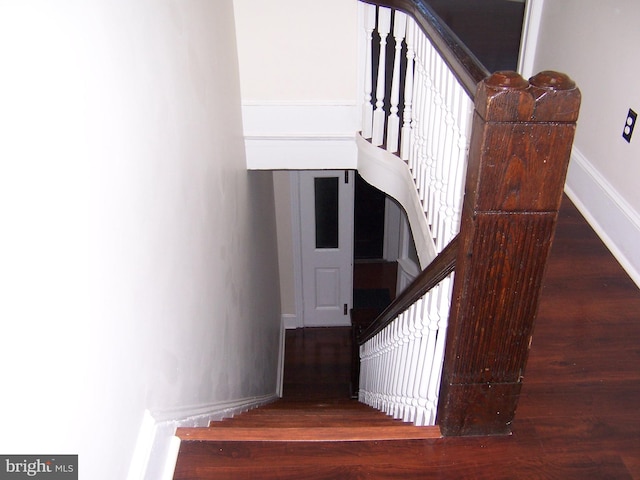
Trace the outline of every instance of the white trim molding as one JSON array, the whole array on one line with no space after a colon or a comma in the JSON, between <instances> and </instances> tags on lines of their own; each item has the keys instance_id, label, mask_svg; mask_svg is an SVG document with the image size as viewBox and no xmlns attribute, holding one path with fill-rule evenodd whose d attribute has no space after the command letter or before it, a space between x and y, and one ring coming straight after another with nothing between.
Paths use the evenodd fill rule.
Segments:
<instances>
[{"instance_id":1,"label":"white trim molding","mask_svg":"<svg viewBox=\"0 0 640 480\"><path fill-rule=\"evenodd\" d=\"M283 325L285 330L301 328L303 327L303 323L298 315L294 314L281 314Z\"/></svg>"},{"instance_id":2,"label":"white trim molding","mask_svg":"<svg viewBox=\"0 0 640 480\"><path fill-rule=\"evenodd\" d=\"M293 171L289 173L291 202L290 200L291 229L293 252L293 267L295 314L291 316L286 324L287 328L300 328L304 327L304 308L302 266L302 257L300 241L301 240L300 231L301 227L300 212L300 203L299 176L298 172Z\"/></svg>"},{"instance_id":3,"label":"white trim molding","mask_svg":"<svg viewBox=\"0 0 640 480\"><path fill-rule=\"evenodd\" d=\"M284 377L285 359L286 331L287 327L285 318L289 316L284 314L281 317L281 321L279 343L278 368L277 373L276 393L278 397L282 398L283 394Z\"/></svg>"},{"instance_id":4,"label":"white trim molding","mask_svg":"<svg viewBox=\"0 0 640 480\"><path fill-rule=\"evenodd\" d=\"M358 147L358 172L369 183L397 200L404 209L412 231L416 249L421 265L428 265L436 256L436 250L422 205L419 199L412 175L406 163L398 157L380 148L374 146L358 134L355 141Z\"/></svg>"},{"instance_id":5,"label":"white trim molding","mask_svg":"<svg viewBox=\"0 0 640 480\"><path fill-rule=\"evenodd\" d=\"M184 408L169 409L155 412L145 410L127 480L172 480L180 444L180 440L175 435L176 429L180 427L207 427L210 422L232 417L246 411L272 402L278 399L278 394L250 397L233 401L215 403Z\"/></svg>"},{"instance_id":6,"label":"white trim molding","mask_svg":"<svg viewBox=\"0 0 640 480\"><path fill-rule=\"evenodd\" d=\"M528 78L537 73L533 71L536 53L537 43L545 0L528 0L525 5L525 11L522 31L518 64L517 70L524 78Z\"/></svg>"},{"instance_id":7,"label":"white trim molding","mask_svg":"<svg viewBox=\"0 0 640 480\"><path fill-rule=\"evenodd\" d=\"M355 134L358 128L359 110L356 105L331 104L327 105L313 104L246 104L242 105L247 170L264 170L287 169L297 170L338 169L355 169L357 162L357 152L355 144Z\"/></svg>"},{"instance_id":8,"label":"white trim molding","mask_svg":"<svg viewBox=\"0 0 640 480\"><path fill-rule=\"evenodd\" d=\"M626 201L607 181L579 150L574 147L568 173L565 189L567 194L607 247L636 284L640 287L640 236L640 214L633 209Z\"/></svg>"}]
</instances>

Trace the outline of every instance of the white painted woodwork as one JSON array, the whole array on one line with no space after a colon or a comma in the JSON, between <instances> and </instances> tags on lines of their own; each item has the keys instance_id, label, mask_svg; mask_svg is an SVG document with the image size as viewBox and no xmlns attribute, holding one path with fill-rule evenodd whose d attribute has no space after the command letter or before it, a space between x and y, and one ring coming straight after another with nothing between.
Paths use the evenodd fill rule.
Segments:
<instances>
[{"instance_id":1,"label":"white painted woodwork","mask_svg":"<svg viewBox=\"0 0 640 480\"><path fill-rule=\"evenodd\" d=\"M363 4L364 29L365 31L365 52L364 75L364 98L362 112L362 135L366 138L371 138L372 134L373 111L372 98L372 35L376 22L376 6L371 4Z\"/></svg>"},{"instance_id":2,"label":"white painted woodwork","mask_svg":"<svg viewBox=\"0 0 640 480\"><path fill-rule=\"evenodd\" d=\"M453 283L453 273L399 316L386 328L360 348L361 367L360 372L359 400L396 418L419 425L434 425L436 414L440 381L444 356L444 344Z\"/></svg>"},{"instance_id":3,"label":"white painted woodwork","mask_svg":"<svg viewBox=\"0 0 640 480\"><path fill-rule=\"evenodd\" d=\"M405 36L406 28L406 14L395 10L394 15L394 24L393 33L395 46L394 57L390 103L390 110L387 122L387 138L386 149L390 152L397 152L398 148L400 124L400 119L398 114L398 110L400 87L400 71L402 42Z\"/></svg>"},{"instance_id":4,"label":"white painted woodwork","mask_svg":"<svg viewBox=\"0 0 640 480\"><path fill-rule=\"evenodd\" d=\"M359 128L360 105L352 104L338 103L334 104L260 103L243 105L242 112L247 169L255 170L356 169L357 153L355 142L355 133Z\"/></svg>"},{"instance_id":5,"label":"white painted woodwork","mask_svg":"<svg viewBox=\"0 0 640 480\"><path fill-rule=\"evenodd\" d=\"M396 155L389 153L384 149L372 146L371 143L357 135L356 142L358 149L358 172L367 182L389 195L399 202L406 212L413 234L417 252L421 265L428 265L436 255L435 245L431 236L422 205L416 191L414 180L407 164Z\"/></svg>"},{"instance_id":6,"label":"white painted woodwork","mask_svg":"<svg viewBox=\"0 0 640 480\"><path fill-rule=\"evenodd\" d=\"M379 6L376 30L380 35L380 54L378 61L376 100L371 138L367 136L368 130L363 127L363 137L371 140L371 145L380 146L385 136L387 140L386 149L395 153L401 140L400 156L409 166L430 230L437 252L441 251L459 231L471 118L473 103L451 71L414 20L397 11L393 12L393 27L394 57L393 62L386 61L386 47L388 34L390 30L391 9ZM400 66L401 48L403 39L407 45L407 72L401 86ZM384 111L385 99L385 78L392 77L388 111ZM405 93L401 126L399 114L399 94L401 87ZM391 73L385 71L385 65L393 65ZM370 76L365 76L365 82L370 81ZM363 31L368 32L369 24Z\"/></svg>"},{"instance_id":7,"label":"white painted woodwork","mask_svg":"<svg viewBox=\"0 0 640 480\"><path fill-rule=\"evenodd\" d=\"M400 157L405 161L409 159L409 154L411 147L411 125L412 117L414 62L415 55L414 44L414 30L416 27L415 21L406 21L406 35L407 55L406 53L407 63L404 90L404 99L403 122L401 133L401 143Z\"/></svg>"},{"instance_id":8,"label":"white painted woodwork","mask_svg":"<svg viewBox=\"0 0 640 480\"><path fill-rule=\"evenodd\" d=\"M384 7L378 7L378 17L376 30L380 37L378 65L377 67L376 100L373 116L373 121L372 144L376 146L382 145L384 136L385 122L386 115L384 109L386 71L386 54L387 38L390 32L391 22L391 9Z\"/></svg>"},{"instance_id":9,"label":"white painted woodwork","mask_svg":"<svg viewBox=\"0 0 640 480\"><path fill-rule=\"evenodd\" d=\"M352 306L353 274L353 225L354 171L349 171L349 182L345 183L345 170L307 171L299 172L302 270L303 306L303 326L350 326L349 310ZM338 248L316 248L316 240L314 180L321 177L338 179L339 205Z\"/></svg>"},{"instance_id":10,"label":"white painted woodwork","mask_svg":"<svg viewBox=\"0 0 640 480\"><path fill-rule=\"evenodd\" d=\"M381 51L377 66L392 65L392 72L379 70L377 76L376 103L371 136L357 142L359 149L359 168L365 179L396 198L405 206L414 204L371 165L382 166L375 159L383 159L385 168L395 164L393 156L406 168L406 177L410 182L411 198L415 198L419 205L420 214L416 216L407 208L409 222L414 231L422 233L433 242L433 254L424 262L423 237L419 234L414 235L417 253L424 266L452 240L459 230L473 105L472 101L423 32L410 17L394 12L393 48L394 58L392 62L385 59L388 9L380 7L377 12ZM420 425L433 425L435 421L453 279L451 274L400 315L387 327L361 347L360 400L393 416ZM398 288L404 287L416 273L405 249L399 260ZM402 85L399 70L402 40L407 44L407 71ZM381 144L384 136L387 141L385 155L370 151ZM390 92L384 92L384 82L391 75ZM404 94L404 105L399 105L399 92L402 87ZM402 126L398 114L402 107ZM400 150L397 157L388 153ZM388 111L382 110L385 104L389 104ZM386 117L386 130L381 117ZM414 229L424 224L424 230ZM381 97L388 93L390 99Z\"/></svg>"}]
</instances>

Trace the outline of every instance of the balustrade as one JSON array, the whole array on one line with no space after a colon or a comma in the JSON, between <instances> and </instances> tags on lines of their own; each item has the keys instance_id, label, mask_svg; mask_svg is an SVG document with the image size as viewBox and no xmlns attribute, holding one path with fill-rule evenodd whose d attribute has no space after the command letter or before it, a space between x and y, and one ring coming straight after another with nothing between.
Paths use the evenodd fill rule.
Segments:
<instances>
[{"instance_id":1,"label":"balustrade","mask_svg":"<svg viewBox=\"0 0 640 480\"><path fill-rule=\"evenodd\" d=\"M407 163L412 173L430 227L437 253L458 233L462 201L473 101L414 19L400 11L373 5L365 5L365 31L366 56L362 136L376 146L381 146L390 152L399 154ZM379 53L377 59L371 57L374 40ZM372 96L373 77L376 81L375 97Z\"/></svg>"},{"instance_id":2,"label":"balustrade","mask_svg":"<svg viewBox=\"0 0 640 480\"><path fill-rule=\"evenodd\" d=\"M386 328L377 334L361 348L361 372L359 400L383 411L396 418L419 425L433 425L435 421L438 394L444 350L444 336L450 303L453 274L449 274L445 279L411 305L403 312Z\"/></svg>"},{"instance_id":3,"label":"balustrade","mask_svg":"<svg viewBox=\"0 0 640 480\"><path fill-rule=\"evenodd\" d=\"M545 71L527 82L514 72L498 72L491 77L422 0L387 0L386 6L364 5L367 41L362 136L407 163L438 254L433 261L360 337L360 400L398 418L420 425L439 425L445 435L509 433L523 378L543 274L557 217L580 103L580 92L566 75ZM403 12L390 7L403 6Z\"/></svg>"}]
</instances>

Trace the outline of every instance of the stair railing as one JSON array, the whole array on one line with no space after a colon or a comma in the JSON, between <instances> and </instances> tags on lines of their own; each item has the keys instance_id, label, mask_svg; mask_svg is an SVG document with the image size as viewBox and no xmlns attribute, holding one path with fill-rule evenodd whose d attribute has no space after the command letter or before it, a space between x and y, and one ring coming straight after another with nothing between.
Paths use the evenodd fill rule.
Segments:
<instances>
[{"instance_id":1,"label":"stair railing","mask_svg":"<svg viewBox=\"0 0 640 480\"><path fill-rule=\"evenodd\" d=\"M473 108L473 96L478 82L490 74L427 5L421 2L398 1L383 3L396 4L399 8L364 3L364 13L366 37L365 86L364 92L362 136L372 143L400 156L409 166L429 225L436 252L440 252L459 231L469 137ZM418 14L414 17L403 12L401 7Z\"/></svg>"},{"instance_id":2,"label":"stair railing","mask_svg":"<svg viewBox=\"0 0 640 480\"><path fill-rule=\"evenodd\" d=\"M416 425L439 425L444 435L498 434L509 433L523 379L543 277L559 209L580 102L580 92L566 75L545 71L527 81L514 72L498 72L490 76L423 0L388 0L365 5L365 29L368 40L362 137L407 161L425 212L438 256L424 271L359 337L360 363L359 400Z\"/></svg>"},{"instance_id":3,"label":"stair railing","mask_svg":"<svg viewBox=\"0 0 640 480\"><path fill-rule=\"evenodd\" d=\"M449 309L451 304L455 243L450 243L459 231L475 89L478 82L488 76L488 72L427 5L421 2L396 1L363 3L366 53L362 137L405 161L411 174L427 222L436 255L448 248L446 256L440 255L375 322L376 327L362 331L359 400L398 418L420 425L433 425L435 420ZM437 276L437 283L428 280L432 267L447 265L446 274Z\"/></svg>"}]
</instances>

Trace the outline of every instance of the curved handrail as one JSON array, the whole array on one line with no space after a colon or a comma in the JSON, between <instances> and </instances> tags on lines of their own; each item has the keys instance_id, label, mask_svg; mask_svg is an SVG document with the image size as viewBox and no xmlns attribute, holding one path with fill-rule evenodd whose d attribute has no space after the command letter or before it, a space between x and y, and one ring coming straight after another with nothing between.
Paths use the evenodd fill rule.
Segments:
<instances>
[{"instance_id":1,"label":"curved handrail","mask_svg":"<svg viewBox=\"0 0 640 480\"><path fill-rule=\"evenodd\" d=\"M479 82L491 74L469 49L424 0L361 0L365 3L397 9L413 17L426 35L430 38L433 45L440 54L445 62L458 79L470 98L474 99L476 89Z\"/></svg>"},{"instance_id":2,"label":"curved handrail","mask_svg":"<svg viewBox=\"0 0 640 480\"><path fill-rule=\"evenodd\" d=\"M455 268L456 260L458 249L458 236L456 236L442 251L410 284L359 336L357 340L360 346L372 338L386 327L403 312L450 274Z\"/></svg>"}]
</instances>

